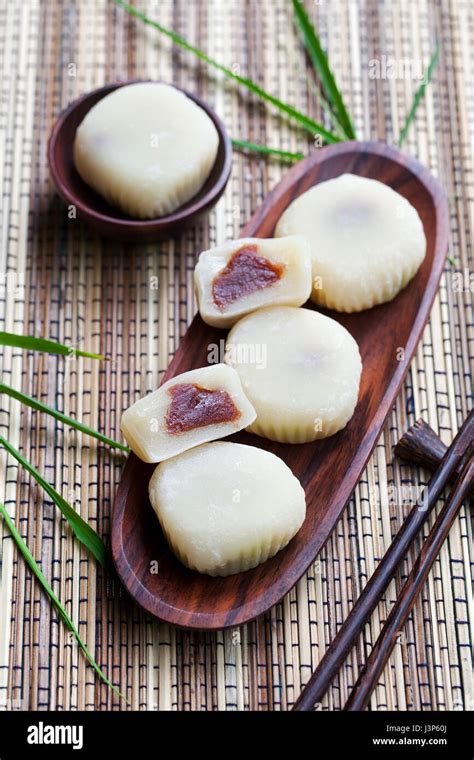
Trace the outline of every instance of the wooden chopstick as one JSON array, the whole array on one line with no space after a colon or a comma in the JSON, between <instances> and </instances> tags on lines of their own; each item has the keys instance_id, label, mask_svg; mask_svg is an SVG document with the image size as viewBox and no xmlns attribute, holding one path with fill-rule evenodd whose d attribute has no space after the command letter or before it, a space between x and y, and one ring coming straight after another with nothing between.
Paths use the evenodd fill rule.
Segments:
<instances>
[{"instance_id":1,"label":"wooden chopstick","mask_svg":"<svg viewBox=\"0 0 474 760\"><path fill-rule=\"evenodd\" d=\"M427 469L434 471L439 465L448 448L441 440L431 427L424 420L419 419L411 426L394 447L393 452L399 459L403 459L412 464L417 464Z\"/></svg>"},{"instance_id":2,"label":"wooden chopstick","mask_svg":"<svg viewBox=\"0 0 474 760\"><path fill-rule=\"evenodd\" d=\"M389 657L395 645L397 635L405 623L412 609L413 605L452 526L464 501L472 488L474 477L474 460L471 453L446 503L437 518L397 599L375 643L344 708L347 711L359 711L365 708Z\"/></svg>"},{"instance_id":3,"label":"wooden chopstick","mask_svg":"<svg viewBox=\"0 0 474 760\"><path fill-rule=\"evenodd\" d=\"M346 620L339 630L309 681L293 707L293 711L311 711L321 699L348 655L356 640L378 604L401 562L446 485L456 473L474 436L474 411L471 411L452 443L443 456L438 468L427 486L427 499L423 505L414 505L378 566L366 585Z\"/></svg>"},{"instance_id":4,"label":"wooden chopstick","mask_svg":"<svg viewBox=\"0 0 474 760\"><path fill-rule=\"evenodd\" d=\"M429 470L436 470L447 450L447 446L441 440L430 426L425 421L420 419L406 432L395 446L393 451L397 458L405 460L412 464L417 464ZM474 486L471 492L474 496ZM461 471L458 467L457 475Z\"/></svg>"}]
</instances>

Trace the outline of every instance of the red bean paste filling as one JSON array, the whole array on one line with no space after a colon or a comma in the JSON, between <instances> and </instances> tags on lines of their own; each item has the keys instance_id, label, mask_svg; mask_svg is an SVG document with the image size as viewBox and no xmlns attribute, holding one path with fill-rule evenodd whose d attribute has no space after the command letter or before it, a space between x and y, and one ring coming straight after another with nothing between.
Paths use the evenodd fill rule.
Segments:
<instances>
[{"instance_id":1,"label":"red bean paste filling","mask_svg":"<svg viewBox=\"0 0 474 760\"><path fill-rule=\"evenodd\" d=\"M284 264L275 264L257 254L258 248L255 243L243 246L234 253L223 270L214 278L212 285L212 293L215 304L222 309L244 296L254 292L271 286L280 279L285 268Z\"/></svg>"},{"instance_id":2,"label":"red bean paste filling","mask_svg":"<svg viewBox=\"0 0 474 760\"><path fill-rule=\"evenodd\" d=\"M228 393L223 390L209 390L194 384L183 383L172 386L168 391L171 397L171 402L166 415L165 421L168 432L174 434L184 432L208 425L233 421L239 418L241 414Z\"/></svg>"}]
</instances>

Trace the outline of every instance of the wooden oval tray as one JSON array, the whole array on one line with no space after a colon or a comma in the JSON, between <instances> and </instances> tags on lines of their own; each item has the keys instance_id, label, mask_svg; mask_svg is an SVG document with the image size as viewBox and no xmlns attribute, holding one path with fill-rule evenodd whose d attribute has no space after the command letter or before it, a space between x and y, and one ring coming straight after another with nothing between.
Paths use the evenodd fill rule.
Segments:
<instances>
[{"instance_id":1,"label":"wooden oval tray","mask_svg":"<svg viewBox=\"0 0 474 760\"><path fill-rule=\"evenodd\" d=\"M353 417L345 429L330 438L302 445L278 444L244 432L230 439L270 450L282 458L301 481L307 496L307 515L301 530L286 548L257 568L225 578L212 578L187 569L171 554L148 500L147 486L155 465L144 464L133 453L128 458L116 496L112 521L112 550L118 574L129 593L150 615L179 626L195 629L217 629L242 624L259 615L278 602L294 585L313 561L329 536L360 477L394 402L427 319L437 290L447 251L448 223L447 203L441 188L427 170L415 160L382 143L348 142L323 148L296 165L275 188L242 231L242 236L271 237L279 217L292 200L315 184L347 172L380 180L402 194L415 206L422 220L427 238L427 255L414 280L392 301L363 312L347 315L329 311L325 312L345 326L359 343L363 367L359 400ZM209 346L225 339L226 332L206 325L198 314L188 329L162 382L178 374L207 364Z\"/></svg>"}]
</instances>

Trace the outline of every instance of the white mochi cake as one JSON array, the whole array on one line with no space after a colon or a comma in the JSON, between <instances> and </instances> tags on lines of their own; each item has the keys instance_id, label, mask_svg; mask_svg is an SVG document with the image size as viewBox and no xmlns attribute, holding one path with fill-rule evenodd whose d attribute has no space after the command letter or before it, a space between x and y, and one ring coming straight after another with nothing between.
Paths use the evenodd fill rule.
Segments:
<instances>
[{"instance_id":1,"label":"white mochi cake","mask_svg":"<svg viewBox=\"0 0 474 760\"><path fill-rule=\"evenodd\" d=\"M226 347L225 359L239 374L244 392L255 409L258 417L246 429L271 440L290 443L303 443L332 435L344 427L352 416L357 402L362 365L357 343L347 330L335 320L309 309L289 307L268 307L245 317L230 330Z\"/></svg>"},{"instance_id":2,"label":"white mochi cake","mask_svg":"<svg viewBox=\"0 0 474 760\"><path fill-rule=\"evenodd\" d=\"M313 267L313 285L312 298L318 305L344 312L359 311L393 299L416 274L426 254L426 240L421 220L415 208L401 195L379 181L345 173L340 177L317 184L293 201L280 218L275 231L275 237L301 234L307 237L311 247Z\"/></svg>"},{"instance_id":3,"label":"white mochi cake","mask_svg":"<svg viewBox=\"0 0 474 760\"><path fill-rule=\"evenodd\" d=\"M121 420L122 433L135 454L145 462L159 462L200 444L235 433L253 422L256 416L255 411L245 395L237 372L231 367L221 363L183 373L174 377L159 388L136 402L123 413Z\"/></svg>"},{"instance_id":4,"label":"white mochi cake","mask_svg":"<svg viewBox=\"0 0 474 760\"><path fill-rule=\"evenodd\" d=\"M305 238L297 235L278 239L245 238L229 242L201 253L195 269L195 285L198 304L202 319L210 325L226 328L232 326L238 319L256 309L271 305L286 305L299 306L306 302L310 296L312 283L311 249Z\"/></svg>"},{"instance_id":5,"label":"white mochi cake","mask_svg":"<svg viewBox=\"0 0 474 760\"><path fill-rule=\"evenodd\" d=\"M206 443L166 461L157 466L149 484L150 500L171 548L181 562L189 568L213 576L225 576L250 569L265 561L287 545L300 528L305 518L306 506L304 490L298 480L284 462L273 454L255 447L228 442Z\"/></svg>"},{"instance_id":6,"label":"white mochi cake","mask_svg":"<svg viewBox=\"0 0 474 760\"><path fill-rule=\"evenodd\" d=\"M108 201L132 217L140 219L151 219L169 214L188 201L201 189L209 175L216 159L219 139L215 125L205 111L175 87L162 83L144 82L119 87L96 103L86 115L77 130L74 145L74 163L83 180Z\"/></svg>"}]
</instances>

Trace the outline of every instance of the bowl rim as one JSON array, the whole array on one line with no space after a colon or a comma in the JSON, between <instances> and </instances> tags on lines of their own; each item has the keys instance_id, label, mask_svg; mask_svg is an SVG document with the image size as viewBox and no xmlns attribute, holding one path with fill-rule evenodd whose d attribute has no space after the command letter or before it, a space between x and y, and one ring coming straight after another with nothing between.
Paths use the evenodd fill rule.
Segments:
<instances>
[{"instance_id":1,"label":"bowl rim","mask_svg":"<svg viewBox=\"0 0 474 760\"><path fill-rule=\"evenodd\" d=\"M85 220L89 219L101 224L113 225L118 228L128 229L132 228L143 231L165 228L185 220L206 209L213 201L218 199L229 179L232 166L232 144L223 122L211 106L199 96L173 83L150 79L121 80L107 84L83 94L67 106L59 115L54 124L48 141L47 152L48 163L53 181L58 192L64 201L75 206ZM186 203L191 204L184 209L180 208L169 214L151 219L139 219L132 217L118 218L96 210L94 206L85 204L71 191L70 186L58 175L55 151L59 137L66 121L71 114L79 105L93 96L102 93L97 102L110 93L123 86L141 83L167 84L182 92L206 112L213 122L218 132L219 142L223 147L224 152L223 165L217 180L209 190L201 197L193 196L198 199L193 203L193 197Z\"/></svg>"}]
</instances>

